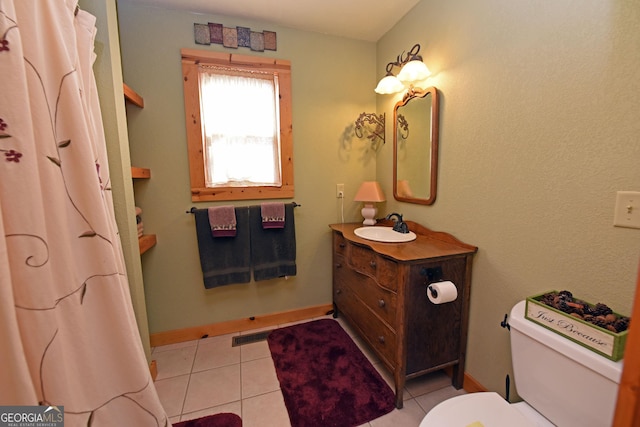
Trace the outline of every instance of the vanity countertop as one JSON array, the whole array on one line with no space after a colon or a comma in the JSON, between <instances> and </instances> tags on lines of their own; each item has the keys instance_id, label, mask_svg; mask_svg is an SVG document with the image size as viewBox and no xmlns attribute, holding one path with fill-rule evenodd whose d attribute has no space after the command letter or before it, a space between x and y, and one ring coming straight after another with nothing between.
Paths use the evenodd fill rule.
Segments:
<instances>
[{"instance_id":1,"label":"vanity countertop","mask_svg":"<svg viewBox=\"0 0 640 427\"><path fill-rule=\"evenodd\" d=\"M450 234L443 232L433 231L412 221L405 221L408 225L410 230L417 234L417 238L411 242L399 243L386 243L369 240L355 235L354 230L358 228L362 227L362 223L346 223L330 224L331 229L342 234L344 238L354 243L370 247L371 249L380 254L402 261L410 261L447 256L468 254L477 252L477 247L462 242ZM393 226L393 221L382 220L378 222L377 226Z\"/></svg>"}]
</instances>

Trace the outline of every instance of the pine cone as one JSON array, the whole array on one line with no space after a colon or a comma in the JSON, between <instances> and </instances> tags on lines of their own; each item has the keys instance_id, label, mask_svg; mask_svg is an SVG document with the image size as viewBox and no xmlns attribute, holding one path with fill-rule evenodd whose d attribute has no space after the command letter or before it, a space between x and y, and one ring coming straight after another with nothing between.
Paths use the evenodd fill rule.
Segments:
<instances>
[{"instance_id":1,"label":"pine cone","mask_svg":"<svg viewBox=\"0 0 640 427\"><path fill-rule=\"evenodd\" d=\"M615 321L613 325L617 332L622 332L628 329L630 322L630 318L628 317L622 316Z\"/></svg>"},{"instance_id":2,"label":"pine cone","mask_svg":"<svg viewBox=\"0 0 640 427\"><path fill-rule=\"evenodd\" d=\"M566 313L570 313L570 308L565 300L561 299L560 299L557 304L556 308Z\"/></svg>"},{"instance_id":3,"label":"pine cone","mask_svg":"<svg viewBox=\"0 0 640 427\"><path fill-rule=\"evenodd\" d=\"M570 302L574 301L573 300L573 295L570 291L566 290L563 290L558 293L559 296L564 299Z\"/></svg>"},{"instance_id":4,"label":"pine cone","mask_svg":"<svg viewBox=\"0 0 640 427\"><path fill-rule=\"evenodd\" d=\"M605 316L612 313L612 310L606 305L602 303L597 303L594 308L595 313L594 314L598 316Z\"/></svg>"},{"instance_id":5,"label":"pine cone","mask_svg":"<svg viewBox=\"0 0 640 427\"><path fill-rule=\"evenodd\" d=\"M584 302L583 311L586 317L586 315L589 315L593 316L598 315L598 314L594 307Z\"/></svg>"},{"instance_id":6,"label":"pine cone","mask_svg":"<svg viewBox=\"0 0 640 427\"><path fill-rule=\"evenodd\" d=\"M548 294L544 294L541 298L541 302L547 305L552 306L553 306L554 302L555 295L552 293L546 293Z\"/></svg>"},{"instance_id":7,"label":"pine cone","mask_svg":"<svg viewBox=\"0 0 640 427\"><path fill-rule=\"evenodd\" d=\"M607 323L603 316L595 316L591 319L591 323L597 326L604 328L606 328Z\"/></svg>"}]
</instances>

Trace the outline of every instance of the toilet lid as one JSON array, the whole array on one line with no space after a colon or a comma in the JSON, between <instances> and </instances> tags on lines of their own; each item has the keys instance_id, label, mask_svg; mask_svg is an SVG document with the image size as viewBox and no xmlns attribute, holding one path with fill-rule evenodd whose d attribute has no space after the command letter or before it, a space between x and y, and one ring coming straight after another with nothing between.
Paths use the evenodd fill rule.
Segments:
<instances>
[{"instance_id":1,"label":"toilet lid","mask_svg":"<svg viewBox=\"0 0 640 427\"><path fill-rule=\"evenodd\" d=\"M482 427L536 427L536 425L523 416L498 394L494 392L482 392L461 395L442 402L433 408L425 417L419 427Z\"/></svg>"}]
</instances>

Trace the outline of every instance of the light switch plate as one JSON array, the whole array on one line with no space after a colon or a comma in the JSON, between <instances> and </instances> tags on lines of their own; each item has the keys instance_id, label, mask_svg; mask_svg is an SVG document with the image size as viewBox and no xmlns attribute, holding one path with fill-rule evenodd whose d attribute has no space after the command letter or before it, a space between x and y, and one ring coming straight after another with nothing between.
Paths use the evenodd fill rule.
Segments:
<instances>
[{"instance_id":1,"label":"light switch plate","mask_svg":"<svg viewBox=\"0 0 640 427\"><path fill-rule=\"evenodd\" d=\"M630 191L618 191L616 197L614 220L614 226L633 228L640 228L640 192Z\"/></svg>"}]
</instances>

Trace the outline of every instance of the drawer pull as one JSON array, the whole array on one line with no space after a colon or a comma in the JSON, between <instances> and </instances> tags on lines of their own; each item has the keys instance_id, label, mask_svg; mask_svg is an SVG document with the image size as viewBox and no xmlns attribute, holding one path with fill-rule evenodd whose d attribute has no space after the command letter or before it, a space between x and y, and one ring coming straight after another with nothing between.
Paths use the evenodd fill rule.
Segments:
<instances>
[{"instance_id":1,"label":"drawer pull","mask_svg":"<svg viewBox=\"0 0 640 427\"><path fill-rule=\"evenodd\" d=\"M342 264L340 263L336 263L335 266L337 268L342 268Z\"/></svg>"},{"instance_id":2,"label":"drawer pull","mask_svg":"<svg viewBox=\"0 0 640 427\"><path fill-rule=\"evenodd\" d=\"M378 301L378 304L380 308L384 308L386 304L384 300L382 299Z\"/></svg>"},{"instance_id":3,"label":"drawer pull","mask_svg":"<svg viewBox=\"0 0 640 427\"><path fill-rule=\"evenodd\" d=\"M337 296L338 295L342 293L342 290L341 289L337 289L336 292Z\"/></svg>"},{"instance_id":4,"label":"drawer pull","mask_svg":"<svg viewBox=\"0 0 640 427\"><path fill-rule=\"evenodd\" d=\"M384 336L380 336L379 335L378 340L381 344L384 344L385 342L385 338Z\"/></svg>"},{"instance_id":5,"label":"drawer pull","mask_svg":"<svg viewBox=\"0 0 640 427\"><path fill-rule=\"evenodd\" d=\"M372 268L376 268L376 262L374 261L370 261L370 265Z\"/></svg>"},{"instance_id":6,"label":"drawer pull","mask_svg":"<svg viewBox=\"0 0 640 427\"><path fill-rule=\"evenodd\" d=\"M340 248L344 248L346 246L345 243L339 243L339 246Z\"/></svg>"}]
</instances>

